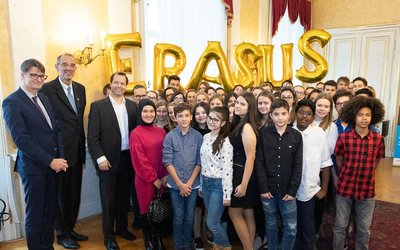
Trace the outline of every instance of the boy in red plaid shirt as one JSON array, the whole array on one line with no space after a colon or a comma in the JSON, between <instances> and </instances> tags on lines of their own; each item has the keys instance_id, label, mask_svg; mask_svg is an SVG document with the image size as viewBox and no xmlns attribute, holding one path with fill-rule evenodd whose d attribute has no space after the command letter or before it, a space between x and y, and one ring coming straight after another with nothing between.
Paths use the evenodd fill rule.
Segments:
<instances>
[{"instance_id":1,"label":"boy in red plaid shirt","mask_svg":"<svg viewBox=\"0 0 400 250\"><path fill-rule=\"evenodd\" d=\"M370 130L370 124L375 124L381 121L384 116L384 108L382 103L378 99L358 96L348 102L342 109L340 115L340 119L348 123L353 128L349 131L341 134L336 143L335 152L339 173L337 185L336 208L336 214L335 223L333 231L333 250L343 249L345 238L345 234L348 223L352 205L354 203L356 214L356 249L368 249L368 246L370 233L369 229L374 211L375 201L375 170L379 163L380 159L384 157L385 148L383 136Z\"/></svg>"}]
</instances>

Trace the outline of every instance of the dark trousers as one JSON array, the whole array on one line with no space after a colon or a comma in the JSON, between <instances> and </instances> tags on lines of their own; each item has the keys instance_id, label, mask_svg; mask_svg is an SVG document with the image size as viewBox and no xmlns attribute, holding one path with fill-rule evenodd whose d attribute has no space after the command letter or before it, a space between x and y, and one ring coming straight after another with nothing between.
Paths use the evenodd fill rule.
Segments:
<instances>
[{"instance_id":1,"label":"dark trousers","mask_svg":"<svg viewBox=\"0 0 400 250\"><path fill-rule=\"evenodd\" d=\"M313 250L315 241L315 225L314 214L315 202L316 198L314 196L311 200L304 202L297 200L297 233L296 238L295 245L294 249L301 250Z\"/></svg>"},{"instance_id":2,"label":"dark trousers","mask_svg":"<svg viewBox=\"0 0 400 250\"><path fill-rule=\"evenodd\" d=\"M121 151L120 161L118 166L113 166L109 171L103 171L99 170L99 178L100 194L102 209L102 217L103 235L105 240L115 240L115 235L114 226L116 223L116 231L123 231L127 230L127 215L129 208L130 194L130 190L133 184L133 169L130 156L129 151Z\"/></svg>"},{"instance_id":3,"label":"dark trousers","mask_svg":"<svg viewBox=\"0 0 400 250\"><path fill-rule=\"evenodd\" d=\"M318 233L322 223L323 219L323 217L326 206L327 201L326 196L320 200L316 199L315 204L314 216L315 220L315 232ZM322 179L322 170L320 173L320 179Z\"/></svg>"},{"instance_id":4,"label":"dark trousers","mask_svg":"<svg viewBox=\"0 0 400 250\"><path fill-rule=\"evenodd\" d=\"M56 173L50 172L46 174L42 174L25 176L20 176L24 187L26 207L25 212L26 217L25 220L25 230L28 249L33 250L42 250L53 249L54 235L54 226L56 214L57 195L56 186Z\"/></svg>"},{"instance_id":5,"label":"dark trousers","mask_svg":"<svg viewBox=\"0 0 400 250\"><path fill-rule=\"evenodd\" d=\"M71 231L74 229L76 221L78 216L81 197L82 175L82 163L80 162L73 166L69 166L66 172L60 171L57 178L58 199L56 219L56 231L58 239L62 239L70 236Z\"/></svg>"}]
</instances>

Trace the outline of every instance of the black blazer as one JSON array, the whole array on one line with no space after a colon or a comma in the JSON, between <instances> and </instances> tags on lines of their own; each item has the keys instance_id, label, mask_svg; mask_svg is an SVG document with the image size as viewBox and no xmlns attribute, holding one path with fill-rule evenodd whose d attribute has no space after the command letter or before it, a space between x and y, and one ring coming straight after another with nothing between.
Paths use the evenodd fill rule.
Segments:
<instances>
[{"instance_id":1,"label":"black blazer","mask_svg":"<svg viewBox=\"0 0 400 250\"><path fill-rule=\"evenodd\" d=\"M91 104L88 125L88 148L97 170L98 169L98 165L96 161L100 156L105 156L110 163L112 167L109 171L115 171L119 164L121 148L121 137L117 117L115 113L110 99L107 96L106 98L96 101ZM126 107L128 114L129 137L131 131L136 127L137 104L130 100L126 99Z\"/></svg>"},{"instance_id":2,"label":"black blazer","mask_svg":"<svg viewBox=\"0 0 400 250\"><path fill-rule=\"evenodd\" d=\"M75 113L63 89L58 77L57 78L43 85L41 92L48 96L55 110L56 118L63 136L65 151L65 157L70 167L75 166L77 162L85 163L85 138L83 118L86 102L85 88L82 84L75 82L72 83L72 88L77 108L78 114Z\"/></svg>"},{"instance_id":3,"label":"black blazer","mask_svg":"<svg viewBox=\"0 0 400 250\"><path fill-rule=\"evenodd\" d=\"M44 106L52 124L52 129L42 114L37 109L32 101L20 87L19 89L7 97L2 104L3 112L3 116L9 131L14 142L18 149L17 160L16 159L15 169L19 174L23 176L41 174L46 174L54 170L49 167L51 162L55 158L64 158L64 151L61 133L58 128L55 119L55 115L50 102L45 95L38 93L38 96Z\"/></svg>"}]
</instances>

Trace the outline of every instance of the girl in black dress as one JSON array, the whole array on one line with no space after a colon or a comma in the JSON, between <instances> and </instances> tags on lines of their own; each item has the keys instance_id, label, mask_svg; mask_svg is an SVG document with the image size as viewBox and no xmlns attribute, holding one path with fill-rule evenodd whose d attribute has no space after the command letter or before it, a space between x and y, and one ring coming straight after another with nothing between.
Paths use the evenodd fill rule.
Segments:
<instances>
[{"instance_id":1,"label":"girl in black dress","mask_svg":"<svg viewBox=\"0 0 400 250\"><path fill-rule=\"evenodd\" d=\"M255 225L253 209L259 200L256 181L253 174L257 136L258 125L257 110L257 104L256 99L252 93L244 92L236 99L233 121L233 129L229 138L234 149L233 164L233 191L231 199L231 205L229 209L229 214L238 235L241 241L244 250L249 250L253 249L253 244L256 229Z\"/></svg>"}]
</instances>

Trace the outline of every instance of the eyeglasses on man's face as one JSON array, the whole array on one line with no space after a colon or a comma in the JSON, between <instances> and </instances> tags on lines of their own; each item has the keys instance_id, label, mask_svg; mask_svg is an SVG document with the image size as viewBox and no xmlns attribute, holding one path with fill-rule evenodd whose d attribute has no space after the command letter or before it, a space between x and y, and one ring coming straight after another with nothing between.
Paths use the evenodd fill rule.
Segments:
<instances>
[{"instance_id":1,"label":"eyeglasses on man's face","mask_svg":"<svg viewBox=\"0 0 400 250\"><path fill-rule=\"evenodd\" d=\"M37 80L39 78L42 80L46 80L48 76L43 74L41 75L34 73L28 73L31 79Z\"/></svg>"},{"instance_id":2,"label":"eyeglasses on man's face","mask_svg":"<svg viewBox=\"0 0 400 250\"><path fill-rule=\"evenodd\" d=\"M338 107L342 107L348 102L336 102L335 106L336 105Z\"/></svg>"},{"instance_id":3,"label":"eyeglasses on man's face","mask_svg":"<svg viewBox=\"0 0 400 250\"><path fill-rule=\"evenodd\" d=\"M311 116L314 114L312 112L308 111L309 112L301 110L297 112L299 113L298 114L303 117L305 116L308 117L306 116Z\"/></svg>"}]
</instances>

